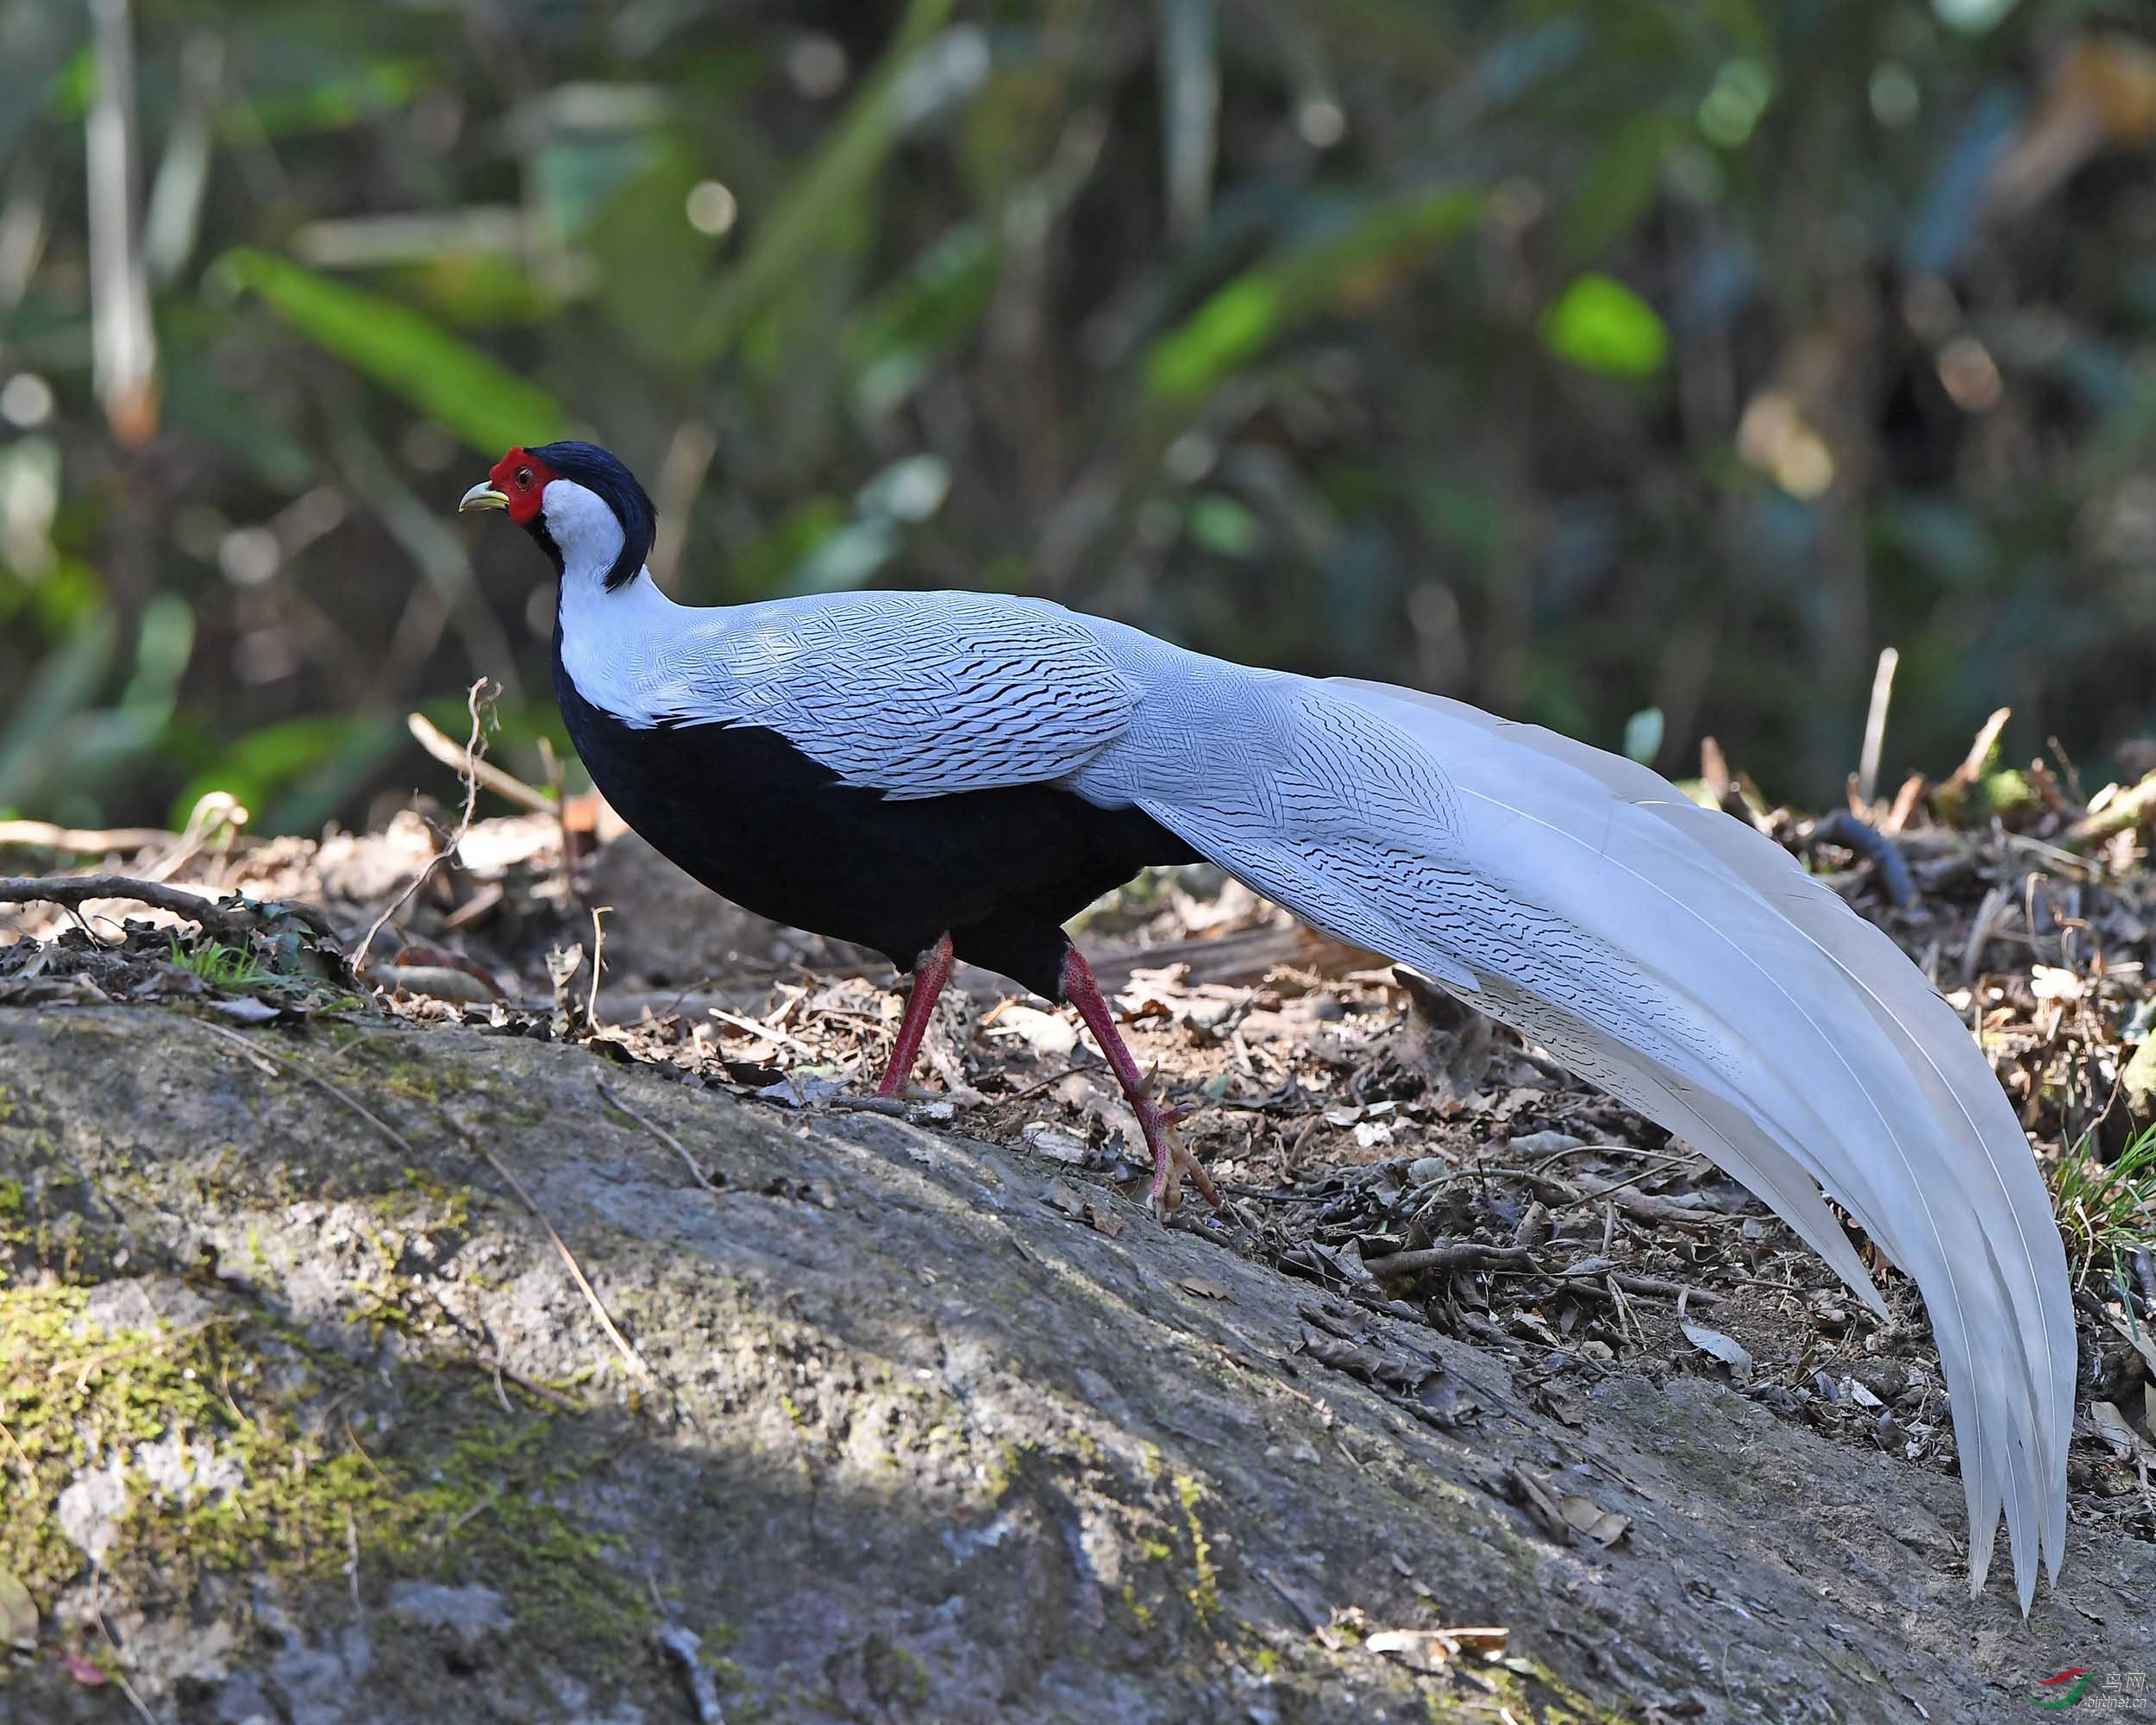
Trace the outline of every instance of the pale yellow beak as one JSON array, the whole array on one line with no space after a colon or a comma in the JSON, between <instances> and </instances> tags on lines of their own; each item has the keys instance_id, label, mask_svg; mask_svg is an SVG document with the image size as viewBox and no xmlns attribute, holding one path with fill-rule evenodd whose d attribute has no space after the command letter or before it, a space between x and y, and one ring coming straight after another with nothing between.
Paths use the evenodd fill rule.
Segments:
<instances>
[{"instance_id":1,"label":"pale yellow beak","mask_svg":"<svg viewBox=\"0 0 2156 1725\"><path fill-rule=\"evenodd\" d=\"M459 512L488 509L508 509L510 501L507 496L486 481L470 488L462 497L459 505Z\"/></svg>"}]
</instances>

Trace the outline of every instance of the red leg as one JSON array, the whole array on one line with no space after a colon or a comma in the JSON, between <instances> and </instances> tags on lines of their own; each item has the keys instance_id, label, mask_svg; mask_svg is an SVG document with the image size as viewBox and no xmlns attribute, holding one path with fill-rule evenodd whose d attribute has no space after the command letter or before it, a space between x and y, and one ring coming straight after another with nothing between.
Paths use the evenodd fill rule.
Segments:
<instances>
[{"instance_id":1,"label":"red leg","mask_svg":"<svg viewBox=\"0 0 2156 1725\"><path fill-rule=\"evenodd\" d=\"M888 1099L901 1093L918 1057L935 1006L950 977L953 963L953 944L948 932L916 958L906 1009L877 1095Z\"/></svg>"},{"instance_id":2,"label":"red leg","mask_svg":"<svg viewBox=\"0 0 2156 1725\"><path fill-rule=\"evenodd\" d=\"M1149 1201L1157 1215L1169 1215L1180 1207L1180 1182L1187 1172L1209 1202L1218 1208L1220 1201L1208 1175L1182 1144L1175 1128L1178 1114L1152 1100L1150 1084L1138 1067L1117 1028L1112 1011L1083 957L1074 948L1066 954L1061 976L1062 993L1076 1009L1107 1060L1137 1117L1154 1164Z\"/></svg>"}]
</instances>

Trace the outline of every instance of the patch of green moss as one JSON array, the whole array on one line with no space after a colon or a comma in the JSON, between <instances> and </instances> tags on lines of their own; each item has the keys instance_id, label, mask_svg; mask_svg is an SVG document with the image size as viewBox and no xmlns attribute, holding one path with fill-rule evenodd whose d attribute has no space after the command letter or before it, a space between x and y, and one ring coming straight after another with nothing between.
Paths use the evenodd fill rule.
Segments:
<instances>
[{"instance_id":1,"label":"patch of green moss","mask_svg":"<svg viewBox=\"0 0 2156 1725\"><path fill-rule=\"evenodd\" d=\"M86 1319L87 1290L67 1285L0 1289L0 1355L10 1367L0 1390L0 1464L10 1502L29 1510L0 1518L0 1568L13 1571L42 1605L85 1572L85 1555L59 1528L60 1496L90 1471L118 1467L128 1495L101 1561L118 1596L186 1597L217 1572L277 1580L304 1598L310 1586L339 1588L354 1546L367 1577L418 1576L492 1586L543 1645L574 1645L624 1665L642 1657L650 1606L614 1569L611 1544L560 1507L580 1474L584 1432L553 1410L501 1405L487 1377L465 1365L406 1372L405 1396L370 1421L365 1409L382 1387L373 1371L266 1319L231 1313L189 1327L103 1331ZM141 1467L139 1447L172 1439L189 1454L193 1474L222 1484L160 1493Z\"/></svg>"},{"instance_id":2,"label":"patch of green moss","mask_svg":"<svg viewBox=\"0 0 2156 1725\"><path fill-rule=\"evenodd\" d=\"M1208 1625L1219 1608L1219 1574L1212 1562L1212 1546L1197 1509L1205 1495L1201 1485L1191 1476L1178 1473L1173 1480L1173 1489L1183 1513L1186 1533L1190 1541L1194 1579L1184 1596L1194 1609L1201 1626Z\"/></svg>"},{"instance_id":3,"label":"patch of green moss","mask_svg":"<svg viewBox=\"0 0 2156 1725\"><path fill-rule=\"evenodd\" d=\"M869 1634L862 1651L862 1677L871 1698L887 1710L895 1705L915 1710L926 1704L931 1690L925 1664L914 1653L880 1632Z\"/></svg>"}]
</instances>

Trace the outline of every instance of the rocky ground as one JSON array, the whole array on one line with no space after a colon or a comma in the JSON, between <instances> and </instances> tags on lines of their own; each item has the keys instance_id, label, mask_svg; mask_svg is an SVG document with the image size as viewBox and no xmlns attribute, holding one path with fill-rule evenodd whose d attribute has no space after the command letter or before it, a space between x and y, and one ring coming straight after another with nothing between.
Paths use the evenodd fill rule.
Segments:
<instances>
[{"instance_id":1,"label":"rocky ground","mask_svg":"<svg viewBox=\"0 0 2156 1725\"><path fill-rule=\"evenodd\" d=\"M1154 879L1095 915L1087 941L1229 1201L1166 1230L1142 1208L1130 1120L1067 1020L973 975L941 1016L904 1115L851 1108L895 1024L887 966L723 910L640 847L547 814L479 823L401 905L442 837L416 814L371 837L255 843L211 812L180 837L130 835L106 865L166 885L321 907L247 913L213 930L119 900L21 908L0 961L0 1716L11 1721L793 1720L1984 1719L2025 1716L2045 1675L2085 1666L2090 1702L2156 1695L2156 1501L2147 1486L2150 1265L2119 1208L2151 923L2131 830L2070 844L2066 820L1948 820L1920 815L1845 831L1788 828L1970 1013L2059 1181L2080 1143L2096 1175L2061 1187L2082 1277L2084 1353L2068 1573L2023 1624L2002 1573L1971 1603L1950 1424L1915 1290L1891 1276L1892 1322L1875 1323L1744 1194L1664 1135L1361 955L1318 941L1201 873ZM78 850L85 837L16 828L0 839ZM356 979L344 959L388 911Z\"/></svg>"}]
</instances>

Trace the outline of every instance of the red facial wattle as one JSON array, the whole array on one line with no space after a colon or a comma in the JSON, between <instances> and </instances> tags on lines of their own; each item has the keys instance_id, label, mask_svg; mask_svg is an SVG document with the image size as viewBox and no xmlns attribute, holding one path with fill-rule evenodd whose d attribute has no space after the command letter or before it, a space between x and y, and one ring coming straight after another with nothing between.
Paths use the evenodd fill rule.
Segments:
<instances>
[{"instance_id":1,"label":"red facial wattle","mask_svg":"<svg viewBox=\"0 0 2156 1725\"><path fill-rule=\"evenodd\" d=\"M521 447L511 448L489 473L490 482L507 500L508 513L517 524L528 525L540 515L546 484L558 476L542 461Z\"/></svg>"}]
</instances>

